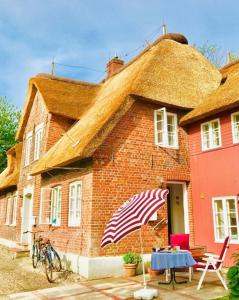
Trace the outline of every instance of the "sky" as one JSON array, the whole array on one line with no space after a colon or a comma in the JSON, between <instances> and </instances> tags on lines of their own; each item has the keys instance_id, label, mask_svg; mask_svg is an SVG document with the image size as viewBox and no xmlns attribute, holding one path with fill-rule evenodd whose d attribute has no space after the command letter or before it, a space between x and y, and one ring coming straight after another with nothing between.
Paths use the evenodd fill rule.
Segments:
<instances>
[{"instance_id":1,"label":"sky","mask_svg":"<svg viewBox=\"0 0 239 300\"><path fill-rule=\"evenodd\" d=\"M168 32L179 32L186 36L190 44L202 45L208 43L217 46L222 54L230 52L239 53L239 1L233 0L116 0L0 0L0 96L6 97L8 101L20 108L22 107L26 97L29 78L39 73L50 73L52 60L56 62L54 74L58 76L63 76L91 82L98 82L105 77L105 67L108 60L117 54L121 58L127 61L134 56L146 46L146 41L151 42L162 34L162 23L166 24ZM66 65L75 67L65 67L56 63Z\"/></svg>"}]
</instances>

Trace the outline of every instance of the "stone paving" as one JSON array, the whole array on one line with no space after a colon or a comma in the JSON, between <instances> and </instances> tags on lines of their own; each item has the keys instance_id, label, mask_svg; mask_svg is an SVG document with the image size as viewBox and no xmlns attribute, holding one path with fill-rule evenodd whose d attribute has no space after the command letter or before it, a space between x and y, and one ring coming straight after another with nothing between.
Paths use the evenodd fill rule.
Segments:
<instances>
[{"instance_id":1,"label":"stone paving","mask_svg":"<svg viewBox=\"0 0 239 300\"><path fill-rule=\"evenodd\" d=\"M9 295L9 299L20 300L45 300L52 299L59 300L57 299L76 300L80 299L91 300L105 300L112 299L116 300L125 299L133 299L133 292L141 288L142 279L142 275L129 278L117 277L119 278L109 278L87 281L80 281L76 283L64 286L57 287L32 291L34 292L18 293ZM196 300L215 299L226 295L227 293L221 285L215 274L208 274L203 286L200 291L195 290L199 279L200 273L195 273L191 283L181 284L175 285L175 287L164 285L158 285L158 281L161 281L165 279L163 275L153 278L149 278L147 274L148 286L150 287L158 289L159 297L154 299L169 300L188 300L186 299ZM184 277L188 275L180 273L180 277Z\"/></svg>"}]
</instances>

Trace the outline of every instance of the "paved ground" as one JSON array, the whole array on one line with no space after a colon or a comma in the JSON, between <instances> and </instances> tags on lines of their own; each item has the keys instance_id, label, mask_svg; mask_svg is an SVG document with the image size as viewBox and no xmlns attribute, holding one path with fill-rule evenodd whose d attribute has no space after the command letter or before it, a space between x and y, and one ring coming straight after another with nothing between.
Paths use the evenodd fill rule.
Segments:
<instances>
[{"instance_id":1,"label":"paved ground","mask_svg":"<svg viewBox=\"0 0 239 300\"><path fill-rule=\"evenodd\" d=\"M141 288L142 276L137 276L129 279L123 278L111 278L81 282L65 286L54 288L41 290L37 290L33 292L24 293L20 293L9 295L9 298L15 300L46 300L50 299L59 300L63 299L70 300L76 300L80 299L89 300L107 300L112 299L116 300L127 299L133 299L133 292ZM152 279L148 278L148 286L151 288L157 288L159 296L154 299L169 300L199 300L214 299L226 295L226 293L224 289L216 278L214 274L208 276L206 282L201 290L197 292L196 287L198 282L199 274L195 274L192 282L180 285L176 285L174 291L172 286L158 285L158 280L166 279L162 276Z\"/></svg>"},{"instance_id":2,"label":"paved ground","mask_svg":"<svg viewBox=\"0 0 239 300\"><path fill-rule=\"evenodd\" d=\"M130 279L124 278L109 278L97 280L87 281L75 274L71 274L64 272L59 275L61 275L58 283L52 284L48 283L44 274L41 269L32 269L30 258L13 259L4 248L0 248L1 253L0 260L0 299L29 300L44 300L53 299L58 300L62 299L71 300L77 299L92 300L105 300L112 299L116 300L125 299L133 299L133 292L141 288L142 276L131 277ZM208 274L206 280L202 289L198 292L196 288L199 279L200 273L194 273L193 282L180 285L176 285L173 291L172 286L158 285L159 280L165 280L163 275L151 279L147 274L148 286L157 289L159 296L157 299L166 300L190 300L199 300L214 299L223 296L227 294L217 278L215 274ZM179 273L180 277L187 277L187 274Z\"/></svg>"},{"instance_id":3,"label":"paved ground","mask_svg":"<svg viewBox=\"0 0 239 300\"><path fill-rule=\"evenodd\" d=\"M58 284L49 284L41 268L36 269L36 270L32 268L31 262L31 258L24 258L12 259L12 253L9 253L5 248L1 247L0 248L0 299L7 299L7 295L23 291L30 291L40 289L48 288L61 285L70 284L75 282L79 276L74 275L65 272L61 274L60 273L61 277Z\"/></svg>"}]
</instances>

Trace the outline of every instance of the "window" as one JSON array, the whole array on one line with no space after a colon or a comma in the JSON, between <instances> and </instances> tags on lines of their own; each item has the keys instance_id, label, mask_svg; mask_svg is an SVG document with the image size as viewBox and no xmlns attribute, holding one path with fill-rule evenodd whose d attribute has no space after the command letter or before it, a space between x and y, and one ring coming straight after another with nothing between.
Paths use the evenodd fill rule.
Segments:
<instances>
[{"instance_id":1,"label":"window","mask_svg":"<svg viewBox=\"0 0 239 300\"><path fill-rule=\"evenodd\" d=\"M216 242L223 242L226 236L230 235L233 242L234 241L238 241L239 236L238 235L238 215L237 210L236 197L222 197L218 198L213 198L213 204L214 224L214 228L215 238Z\"/></svg>"},{"instance_id":2,"label":"window","mask_svg":"<svg viewBox=\"0 0 239 300\"><path fill-rule=\"evenodd\" d=\"M178 142L177 121L177 115L173 113L166 112L166 108L161 108L163 109L156 110L154 115L155 123L155 144L163 147L175 148L178 148Z\"/></svg>"},{"instance_id":3,"label":"window","mask_svg":"<svg viewBox=\"0 0 239 300\"><path fill-rule=\"evenodd\" d=\"M44 124L42 123L37 126L36 125L35 132L35 137L34 154L34 160L38 160L40 155L40 151L41 143L43 132L43 126Z\"/></svg>"},{"instance_id":4,"label":"window","mask_svg":"<svg viewBox=\"0 0 239 300\"><path fill-rule=\"evenodd\" d=\"M69 216L68 225L71 226L79 226L80 224L81 207L82 191L82 183L79 181L78 181L70 184L69 189Z\"/></svg>"},{"instance_id":5,"label":"window","mask_svg":"<svg viewBox=\"0 0 239 300\"><path fill-rule=\"evenodd\" d=\"M12 216L12 225L15 226L16 226L17 209L17 193L15 193L13 197L13 201Z\"/></svg>"},{"instance_id":6,"label":"window","mask_svg":"<svg viewBox=\"0 0 239 300\"><path fill-rule=\"evenodd\" d=\"M12 200L10 196L8 196L7 201L6 216L6 220L5 224L8 225L10 224L10 218L11 210L11 206Z\"/></svg>"},{"instance_id":7,"label":"window","mask_svg":"<svg viewBox=\"0 0 239 300\"><path fill-rule=\"evenodd\" d=\"M32 137L32 132L31 132L27 134L26 138L25 149L25 153L24 166L26 166L30 164L30 155L31 151Z\"/></svg>"},{"instance_id":8,"label":"window","mask_svg":"<svg viewBox=\"0 0 239 300\"><path fill-rule=\"evenodd\" d=\"M53 188L52 187L51 198L51 215L50 222L52 225L59 226L61 222L61 199L62 195L61 186L57 186Z\"/></svg>"},{"instance_id":9,"label":"window","mask_svg":"<svg viewBox=\"0 0 239 300\"><path fill-rule=\"evenodd\" d=\"M239 112L235 112L237 113L233 113L231 116L232 127L232 131L233 143L239 143Z\"/></svg>"},{"instance_id":10,"label":"window","mask_svg":"<svg viewBox=\"0 0 239 300\"><path fill-rule=\"evenodd\" d=\"M221 135L220 130L219 119L218 119L205 123L201 124L201 130L202 146L202 150L206 150L216 148L221 146Z\"/></svg>"}]
</instances>

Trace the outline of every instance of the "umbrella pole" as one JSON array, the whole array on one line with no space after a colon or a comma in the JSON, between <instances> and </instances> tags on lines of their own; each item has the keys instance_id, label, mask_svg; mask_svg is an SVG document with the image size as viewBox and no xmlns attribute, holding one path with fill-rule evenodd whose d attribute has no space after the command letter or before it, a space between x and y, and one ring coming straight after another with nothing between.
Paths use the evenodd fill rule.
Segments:
<instances>
[{"instance_id":1,"label":"umbrella pole","mask_svg":"<svg viewBox=\"0 0 239 300\"><path fill-rule=\"evenodd\" d=\"M142 262L143 278L143 283L145 289L147 285L146 282L145 268L144 259L144 255L143 244L142 235L142 231L140 228L140 238L141 252Z\"/></svg>"}]
</instances>

